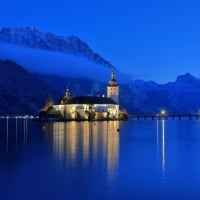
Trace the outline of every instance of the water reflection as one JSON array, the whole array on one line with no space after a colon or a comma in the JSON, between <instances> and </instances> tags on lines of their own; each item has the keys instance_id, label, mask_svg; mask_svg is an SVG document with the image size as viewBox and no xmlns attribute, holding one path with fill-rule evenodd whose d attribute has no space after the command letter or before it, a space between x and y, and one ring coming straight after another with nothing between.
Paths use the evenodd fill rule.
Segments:
<instances>
[{"instance_id":1,"label":"water reflection","mask_svg":"<svg viewBox=\"0 0 200 200\"><path fill-rule=\"evenodd\" d=\"M17 147L17 143L18 133L18 118L16 116L15 123L15 131L16 129L15 136L16 145Z\"/></svg>"},{"instance_id":2,"label":"water reflection","mask_svg":"<svg viewBox=\"0 0 200 200\"><path fill-rule=\"evenodd\" d=\"M159 146L161 145L161 160L162 176L162 181L165 182L166 182L166 147L165 130L165 120L157 120L156 124L157 126L157 133L156 131L157 139L157 145L158 151L160 154L160 150ZM159 123L161 123L161 131L158 130L160 130L159 127ZM159 136L160 135L162 136Z\"/></svg>"},{"instance_id":3,"label":"water reflection","mask_svg":"<svg viewBox=\"0 0 200 200\"><path fill-rule=\"evenodd\" d=\"M27 144L27 140L28 128L28 119L26 118L25 117L23 121L24 125L24 144Z\"/></svg>"},{"instance_id":4,"label":"water reflection","mask_svg":"<svg viewBox=\"0 0 200 200\"><path fill-rule=\"evenodd\" d=\"M162 120L162 165L163 179L164 183L165 181L165 176L166 166L165 151L165 120Z\"/></svg>"},{"instance_id":5,"label":"water reflection","mask_svg":"<svg viewBox=\"0 0 200 200\"><path fill-rule=\"evenodd\" d=\"M9 119L7 116L6 121L6 149L8 152L8 145L9 139L8 141L9 137L8 139L9 131L9 127L8 129L9 125L9 122L8 124L9 121L8 122Z\"/></svg>"},{"instance_id":6,"label":"water reflection","mask_svg":"<svg viewBox=\"0 0 200 200\"><path fill-rule=\"evenodd\" d=\"M159 152L159 120L156 120L156 132L157 144L157 148Z\"/></svg>"},{"instance_id":7,"label":"water reflection","mask_svg":"<svg viewBox=\"0 0 200 200\"><path fill-rule=\"evenodd\" d=\"M29 119L27 118L20 119L16 117L15 119L9 117L5 117L5 118L0 120L1 129L0 136L1 137L0 144L3 149L5 148L6 151L13 148L13 147L17 147L18 143L28 144L27 143L28 133L28 129Z\"/></svg>"},{"instance_id":8,"label":"water reflection","mask_svg":"<svg viewBox=\"0 0 200 200\"><path fill-rule=\"evenodd\" d=\"M106 165L107 171L109 178L115 178L116 172L118 165L119 143L119 134L117 130L119 127L119 122L115 121L110 122L53 122L45 124L44 129L48 137L52 139L53 148L53 152L55 159L63 165L64 164L68 166L75 167L82 165L86 167L91 164L96 166L101 165Z\"/></svg>"}]
</instances>

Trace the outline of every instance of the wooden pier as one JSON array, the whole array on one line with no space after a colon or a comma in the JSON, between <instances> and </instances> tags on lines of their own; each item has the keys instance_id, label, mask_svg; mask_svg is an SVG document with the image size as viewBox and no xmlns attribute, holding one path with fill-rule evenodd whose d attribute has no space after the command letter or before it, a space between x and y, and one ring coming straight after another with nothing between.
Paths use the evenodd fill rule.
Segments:
<instances>
[{"instance_id":1,"label":"wooden pier","mask_svg":"<svg viewBox=\"0 0 200 200\"><path fill-rule=\"evenodd\" d=\"M188 119L190 120L194 119L198 120L200 118L200 114L163 114L165 115L161 114L129 114L128 117L128 119L146 120L148 119L155 120L169 120L167 119L174 120Z\"/></svg>"}]
</instances>

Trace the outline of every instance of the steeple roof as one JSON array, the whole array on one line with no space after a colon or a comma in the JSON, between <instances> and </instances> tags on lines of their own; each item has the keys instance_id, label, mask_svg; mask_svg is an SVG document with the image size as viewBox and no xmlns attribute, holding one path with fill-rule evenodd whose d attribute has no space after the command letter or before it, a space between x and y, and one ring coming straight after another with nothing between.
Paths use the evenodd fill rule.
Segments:
<instances>
[{"instance_id":1,"label":"steeple roof","mask_svg":"<svg viewBox=\"0 0 200 200\"><path fill-rule=\"evenodd\" d=\"M115 78L115 73L113 69L112 68L111 79L109 81L109 86L117 86L117 82Z\"/></svg>"}]
</instances>

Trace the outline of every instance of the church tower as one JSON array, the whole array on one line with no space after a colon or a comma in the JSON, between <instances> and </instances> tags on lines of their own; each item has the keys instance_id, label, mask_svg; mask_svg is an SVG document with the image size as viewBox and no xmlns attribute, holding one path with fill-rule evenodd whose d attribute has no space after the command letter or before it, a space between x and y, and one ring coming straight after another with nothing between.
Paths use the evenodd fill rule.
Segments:
<instances>
[{"instance_id":1,"label":"church tower","mask_svg":"<svg viewBox=\"0 0 200 200\"><path fill-rule=\"evenodd\" d=\"M66 91L65 98L68 98L66 99L70 98L70 91L68 87L67 87Z\"/></svg>"},{"instance_id":2,"label":"church tower","mask_svg":"<svg viewBox=\"0 0 200 200\"><path fill-rule=\"evenodd\" d=\"M114 70L112 70L111 77L111 78L108 85L107 90L107 97L112 98L118 105L119 103L119 88L117 84L117 81L115 79L115 74Z\"/></svg>"}]
</instances>

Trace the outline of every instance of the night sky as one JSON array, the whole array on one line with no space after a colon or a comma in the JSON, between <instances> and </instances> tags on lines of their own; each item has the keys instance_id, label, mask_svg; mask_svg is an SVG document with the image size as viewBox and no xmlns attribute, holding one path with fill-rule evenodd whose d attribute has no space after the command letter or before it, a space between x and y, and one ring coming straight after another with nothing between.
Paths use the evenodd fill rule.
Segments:
<instances>
[{"instance_id":1,"label":"night sky","mask_svg":"<svg viewBox=\"0 0 200 200\"><path fill-rule=\"evenodd\" d=\"M110 62L117 68L123 72L132 74L134 79L153 80L162 83L175 80L177 75L189 72L196 77L200 77L200 11L200 2L191 0L186 1L182 0L103 0L99 1L85 0L75 0L71 1L65 0L58 0L54 1L48 0L36 0L32 1L22 0L7 0L1 2L0 23L0 27L23 27L32 26L42 31L52 32L59 35L76 35L89 44L92 49Z\"/></svg>"}]
</instances>

